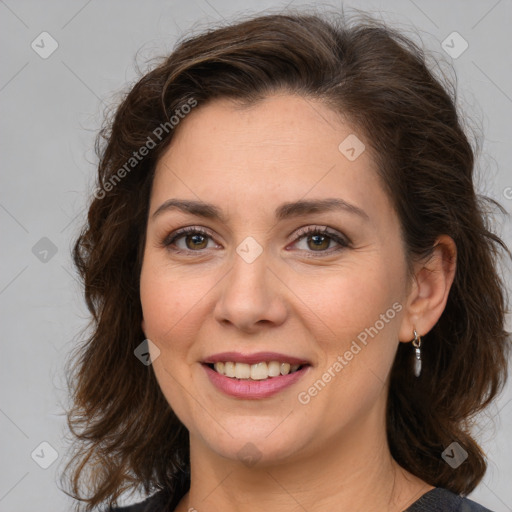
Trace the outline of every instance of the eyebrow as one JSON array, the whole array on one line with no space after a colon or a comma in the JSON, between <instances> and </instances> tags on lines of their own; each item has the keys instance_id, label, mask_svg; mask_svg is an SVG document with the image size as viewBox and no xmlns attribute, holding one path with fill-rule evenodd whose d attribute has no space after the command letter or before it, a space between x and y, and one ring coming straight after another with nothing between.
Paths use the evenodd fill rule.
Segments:
<instances>
[{"instance_id":1,"label":"eyebrow","mask_svg":"<svg viewBox=\"0 0 512 512\"><path fill-rule=\"evenodd\" d=\"M334 211L344 211L351 214L356 215L368 221L370 216L360 208L339 198L328 198L317 200L301 200L294 202L283 203L275 211L275 218L280 221L287 219L314 213L320 213ZM153 220L164 212L172 210L177 210L205 218L220 221L227 224L227 218L219 208L212 204L193 200L169 199L159 206L158 209L151 215Z\"/></svg>"}]
</instances>

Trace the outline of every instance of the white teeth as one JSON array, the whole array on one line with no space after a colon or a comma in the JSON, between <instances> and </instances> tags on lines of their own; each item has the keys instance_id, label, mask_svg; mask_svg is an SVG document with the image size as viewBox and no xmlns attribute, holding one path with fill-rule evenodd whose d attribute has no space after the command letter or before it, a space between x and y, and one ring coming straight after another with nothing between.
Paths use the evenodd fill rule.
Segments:
<instances>
[{"instance_id":1,"label":"white teeth","mask_svg":"<svg viewBox=\"0 0 512 512\"><path fill-rule=\"evenodd\" d=\"M246 379L250 378L252 374L252 370L250 365L242 363L236 363L235 366L235 377L239 379Z\"/></svg>"},{"instance_id":2,"label":"white teeth","mask_svg":"<svg viewBox=\"0 0 512 512\"><path fill-rule=\"evenodd\" d=\"M275 377L280 375L280 366L279 362L276 361L272 361L268 363L268 373L269 377Z\"/></svg>"},{"instance_id":3,"label":"white teeth","mask_svg":"<svg viewBox=\"0 0 512 512\"><path fill-rule=\"evenodd\" d=\"M229 377L234 377L236 376L235 363L231 362L228 362L224 363L224 374Z\"/></svg>"},{"instance_id":4,"label":"white teeth","mask_svg":"<svg viewBox=\"0 0 512 512\"><path fill-rule=\"evenodd\" d=\"M263 380L267 378L268 378L268 368L266 362L262 362L255 364L251 365L250 376L252 380Z\"/></svg>"},{"instance_id":5,"label":"white teeth","mask_svg":"<svg viewBox=\"0 0 512 512\"><path fill-rule=\"evenodd\" d=\"M287 375L296 371L300 368L299 364L290 365L289 363L281 363L277 361L271 361L269 362L261 362L250 365L245 363L225 362L218 362L214 364L214 369L220 374L228 377L247 380L264 380L270 377L276 377L282 375Z\"/></svg>"},{"instance_id":6,"label":"white teeth","mask_svg":"<svg viewBox=\"0 0 512 512\"><path fill-rule=\"evenodd\" d=\"M280 367L280 371L282 375L286 375L290 373L290 371L291 365L288 363L281 363Z\"/></svg>"}]
</instances>

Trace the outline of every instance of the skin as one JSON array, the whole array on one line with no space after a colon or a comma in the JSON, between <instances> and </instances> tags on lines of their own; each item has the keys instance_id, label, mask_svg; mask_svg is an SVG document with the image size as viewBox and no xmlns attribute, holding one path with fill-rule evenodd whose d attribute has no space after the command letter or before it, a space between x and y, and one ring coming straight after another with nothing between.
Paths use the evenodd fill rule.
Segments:
<instances>
[{"instance_id":1,"label":"skin","mask_svg":"<svg viewBox=\"0 0 512 512\"><path fill-rule=\"evenodd\" d=\"M223 98L195 108L180 124L171 145L158 162L152 191L140 288L144 333L161 351L152 363L156 377L169 404L190 432L192 484L176 511L246 511L403 510L433 487L406 471L392 459L386 439L385 410L389 374L399 342L411 342L414 328L422 336L434 326L444 309L455 270L455 246L450 238L442 236L430 260L414 263L414 277L408 275L399 221L390 201L377 178L369 149L350 162L337 147L352 132L369 148L366 138L319 101L278 93L246 108ZM245 353L273 351L307 359L313 365L301 380L273 397L259 400L243 400L225 396L210 384L200 363L210 354L233 350ZM298 394L308 390L365 329L371 326L396 303L402 307L334 378L306 404L299 403ZM342 210L307 214L278 222L273 211L284 202L338 197L365 211L367 219ZM152 218L159 205L172 198L206 201L219 207L227 219L224 223L172 209ZM328 238L318 249L310 236L296 237L302 226L325 227L351 240L347 248ZM171 233L185 226L204 227L212 236L204 238L183 237L167 248L161 242ZM235 249L251 235L264 251L250 264L240 257ZM260 459L253 465L246 465L237 453L249 442Z\"/></svg>"}]
</instances>

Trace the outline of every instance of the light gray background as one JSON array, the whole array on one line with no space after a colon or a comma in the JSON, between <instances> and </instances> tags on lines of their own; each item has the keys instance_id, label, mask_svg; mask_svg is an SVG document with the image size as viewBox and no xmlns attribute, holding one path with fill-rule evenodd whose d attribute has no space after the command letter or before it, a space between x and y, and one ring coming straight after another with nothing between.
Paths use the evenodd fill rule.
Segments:
<instances>
[{"instance_id":1,"label":"light gray background","mask_svg":"<svg viewBox=\"0 0 512 512\"><path fill-rule=\"evenodd\" d=\"M232 18L233 14L275 11L290 3L294 8L312 3L245 0L129 1L0 1L0 36L3 60L0 84L2 166L0 196L1 249L0 300L2 318L0 410L1 454L0 511L69 511L71 501L58 489L57 482L67 444L63 406L68 402L63 365L88 317L71 263L70 245L83 221L88 193L92 190L95 165L93 141L105 108L136 74L135 59L143 66L146 59L171 49L178 36L190 29ZM512 8L511 0L451 1L396 0L387 2L365 1L343 3L369 11L414 35L415 26L427 47L456 67L460 104L485 134L479 165L482 171L478 189L500 201L510 213L512 206L512 159L510 122L512 111L511 69L510 60ZM512 511L512 435L512 384L474 429L489 459L488 473L471 497L496 512ZM440 43L455 30L470 44L467 50L455 60L445 53ZM46 440L60 455L47 470L40 468L30 454ZM51 56L43 60L30 46L43 31L49 32L59 46ZM510 246L510 219L499 218L499 228ZM49 449L38 449L39 461L49 460ZM47 237L58 251L53 255L49 243L41 238ZM510 286L510 266L504 272ZM333 8L342 3L322 3Z\"/></svg>"}]
</instances>

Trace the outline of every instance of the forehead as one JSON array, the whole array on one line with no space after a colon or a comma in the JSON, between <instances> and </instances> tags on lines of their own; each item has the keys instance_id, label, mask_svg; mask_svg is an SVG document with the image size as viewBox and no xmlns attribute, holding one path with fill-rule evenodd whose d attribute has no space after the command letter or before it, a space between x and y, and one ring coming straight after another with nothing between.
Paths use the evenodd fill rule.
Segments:
<instances>
[{"instance_id":1,"label":"forehead","mask_svg":"<svg viewBox=\"0 0 512 512\"><path fill-rule=\"evenodd\" d=\"M292 95L283 94L269 97L249 106L243 106L227 99L212 101L203 106L199 105L181 122L169 147L158 162L153 187L152 202L162 202L171 197L181 197L217 203L227 210L236 208L261 210L264 205L276 205L288 200L295 201L301 198L316 198L337 196L353 203L365 204L376 208L389 206L374 169L374 163L369 150L365 149L354 159L349 159L344 151L352 144L359 153L368 143L362 133L358 133L335 112L319 101Z\"/></svg>"}]
</instances>

